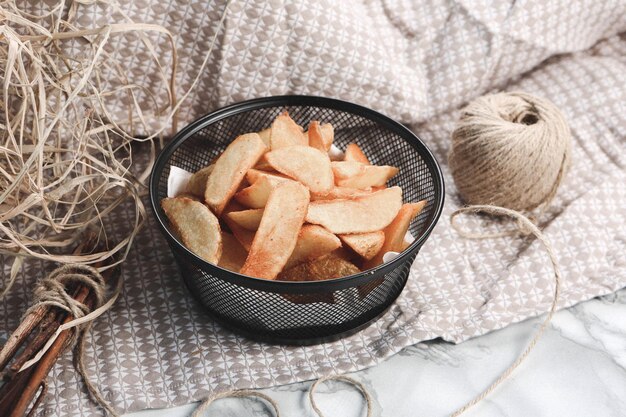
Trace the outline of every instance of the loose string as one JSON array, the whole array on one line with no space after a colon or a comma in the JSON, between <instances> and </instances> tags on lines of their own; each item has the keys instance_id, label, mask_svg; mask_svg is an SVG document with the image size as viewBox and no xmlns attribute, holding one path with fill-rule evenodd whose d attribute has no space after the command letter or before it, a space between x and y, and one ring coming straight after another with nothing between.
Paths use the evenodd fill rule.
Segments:
<instances>
[{"instance_id":1,"label":"loose string","mask_svg":"<svg viewBox=\"0 0 626 417\"><path fill-rule=\"evenodd\" d=\"M371 417L372 413L372 400L370 395L368 391L363 384L356 380L352 378L342 375L334 375L332 376L323 377L314 382L309 390L308 397L310 402L313 409L319 417L324 417L324 415L317 405L317 404L314 398L314 394L316 389L319 384L332 380L345 382L352 385L358 389L364 398L366 403L367 411L366 417Z\"/></svg>"},{"instance_id":2,"label":"loose string","mask_svg":"<svg viewBox=\"0 0 626 417\"><path fill-rule=\"evenodd\" d=\"M528 232L536 237L545 248L553 267L555 280L554 295L551 305L546 317L526 348L510 366L488 387L470 401L450 415L450 417L457 417L481 401L491 393L504 381L508 378L519 365L525 360L536 345L552 319L558 304L561 281L561 275L557 260L552 247L548 240L534 223L521 213L514 210L496 206L488 205L475 205L458 209L452 214L450 219L452 227L463 237L470 239L484 239L494 237L499 237L499 235L489 234L478 234L467 232L460 228L454 221L459 215L467 213L485 213L494 215L507 216L515 220L522 233Z\"/></svg>"},{"instance_id":3,"label":"loose string","mask_svg":"<svg viewBox=\"0 0 626 417\"><path fill-rule=\"evenodd\" d=\"M31 359L23 364L18 372L22 372L37 363L50 348L54 342L63 331L75 329L69 343L74 346L74 361L77 368L89 393L96 402L112 415L118 416L114 409L106 400L95 385L91 381L87 370L84 364L85 336L89 330L93 321L110 309L121 292L122 280L118 274L113 292L109 299L105 301L107 283L98 270L89 265L64 265L54 270L45 278L38 283L34 291L34 304L25 312L26 316L33 310L41 306L53 306L65 311L72 315L74 319L59 326L55 333L50 337L40 351ZM87 286L93 295L95 309L91 310L83 303L76 300L66 291L71 283Z\"/></svg>"},{"instance_id":4,"label":"loose string","mask_svg":"<svg viewBox=\"0 0 626 417\"><path fill-rule=\"evenodd\" d=\"M251 390L235 390L231 391L227 391L215 394L209 397L198 406L192 415L192 417L201 417L202 413L208 409L216 400L224 398L237 398L256 397L264 400L271 405L276 417L280 417L278 405L271 397L259 392Z\"/></svg>"},{"instance_id":5,"label":"loose string","mask_svg":"<svg viewBox=\"0 0 626 417\"><path fill-rule=\"evenodd\" d=\"M257 397L262 399L271 405L276 417L280 417L278 404L270 397L257 391L249 390L232 390L215 394L209 397L198 406L191 417L201 417L204 412L217 400L223 398L236 398ZM354 379L344 375L330 375L332 376L323 377L314 382L309 388L308 397L313 409L319 417L324 417L323 413L319 408L315 400L314 395L318 385L328 381L341 381L352 385L358 389L364 398L366 403L367 411L366 417L371 417L372 413L372 400L368 391L362 383Z\"/></svg>"}]
</instances>

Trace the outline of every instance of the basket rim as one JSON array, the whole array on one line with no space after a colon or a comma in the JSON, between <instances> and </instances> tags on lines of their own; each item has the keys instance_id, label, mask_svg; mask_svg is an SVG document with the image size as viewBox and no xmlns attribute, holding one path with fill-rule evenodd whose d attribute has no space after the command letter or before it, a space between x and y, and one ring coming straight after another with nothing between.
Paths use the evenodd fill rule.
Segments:
<instances>
[{"instance_id":1,"label":"basket rim","mask_svg":"<svg viewBox=\"0 0 626 417\"><path fill-rule=\"evenodd\" d=\"M265 291L289 293L308 293L334 291L364 284L394 269L419 250L430 235L442 213L445 197L445 186L440 166L433 154L421 139L404 125L374 110L348 101L327 97L308 95L278 95L251 99L231 104L201 116L178 131L160 152L152 168L149 180L149 196L151 208L161 232L169 243L193 259L195 264L203 270L217 275L221 278L234 284ZM206 261L190 250L169 231L166 225L167 221L157 200L158 183L165 167L173 153L188 139L198 131L211 124L234 115L254 110L282 106L306 106L326 108L355 114L376 122L400 136L416 149L432 173L435 198L432 211L425 229L407 248L390 261L356 274L322 281L289 281L271 280L249 276L232 271Z\"/></svg>"}]
</instances>

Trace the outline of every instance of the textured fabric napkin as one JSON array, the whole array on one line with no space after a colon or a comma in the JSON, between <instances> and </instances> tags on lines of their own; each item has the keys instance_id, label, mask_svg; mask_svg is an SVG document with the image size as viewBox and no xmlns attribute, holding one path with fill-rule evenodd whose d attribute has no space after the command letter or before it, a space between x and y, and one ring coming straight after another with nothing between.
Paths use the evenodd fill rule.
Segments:
<instances>
[{"instance_id":1,"label":"textured fabric napkin","mask_svg":"<svg viewBox=\"0 0 626 417\"><path fill-rule=\"evenodd\" d=\"M441 220L414 263L406 289L386 315L364 331L338 342L303 348L262 345L226 331L206 316L185 290L171 254L151 219L138 237L124 267L124 292L112 310L96 322L87 348L88 368L104 393L120 412L181 404L200 399L216 389L263 387L310 379L333 372L347 372L368 367L414 343L438 337L456 343L546 311L552 298L554 278L545 253L536 241L517 239L470 241L459 238L449 226L448 217L460 204L446 162L450 135L462 104L489 91L519 89L551 99L565 114L574 134L573 165L551 209L539 220L557 255L564 275L561 307L626 287L626 7L623 2L569 1L513 1L487 6L487 2L452 1L442 2L398 0L362 1L233 1L217 40L216 52L180 114L186 122L219 106L251 97L290 93L307 93L347 99L373 108L409 125L428 145L442 164L447 187L446 206ZM176 2L124 1L121 8L136 21L162 24L176 33L181 59L179 74L183 91L198 72L224 5L196 0ZM39 415L101 415L101 411L87 399L66 353L51 372L47 397ZM31 285L52 266L28 261L14 290L0 303L0 337L13 329L29 303ZM128 68L129 78L144 86L155 70L137 43L121 41L117 50L118 61ZM78 7L77 26L92 27L116 20L103 5ZM487 219L469 218L462 225L479 230L511 227ZM132 221L122 209L109 227L112 238ZM2 277L5 283L9 272L6 261ZM33 8L45 8L45 3L33 2Z\"/></svg>"}]
</instances>

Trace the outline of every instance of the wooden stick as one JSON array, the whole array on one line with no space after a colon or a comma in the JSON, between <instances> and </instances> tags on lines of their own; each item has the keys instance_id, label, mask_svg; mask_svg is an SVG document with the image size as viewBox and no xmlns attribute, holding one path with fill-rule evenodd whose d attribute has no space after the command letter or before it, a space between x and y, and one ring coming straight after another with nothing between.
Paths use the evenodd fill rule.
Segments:
<instances>
[{"instance_id":1,"label":"wooden stick","mask_svg":"<svg viewBox=\"0 0 626 417\"><path fill-rule=\"evenodd\" d=\"M75 318L71 314L57 308L44 308L42 313L39 308L34 309L25 319L10 337L11 343L9 347L5 344L2 350L3 356L9 359L3 359L4 367L15 352L25 341L38 325L40 330L31 342L17 358L10 369L15 372L5 376L11 377L0 389L0 416L15 417L23 416L37 393L45 382L45 378L61 353L65 350L72 334L78 329L74 328L61 332L50 348L35 365L21 372L16 372L21 368L22 364L43 347L46 342L62 323L67 323ZM74 299L92 308L95 300L88 286L78 285L71 292ZM75 249L74 254L85 253L85 248L89 251L94 249L96 236L92 233ZM41 392L31 409L31 414L41 401L45 392ZM106 280L113 274L108 270L103 275ZM99 262L95 267L103 266Z\"/></svg>"},{"instance_id":2,"label":"wooden stick","mask_svg":"<svg viewBox=\"0 0 626 417\"><path fill-rule=\"evenodd\" d=\"M57 330L61 322L67 314L67 312L56 308L52 308L41 321L38 332L26 346L20 354L16 356L6 374L9 377L18 373L24 363L28 361L32 357L44 346L47 341ZM72 296L75 297L76 293Z\"/></svg>"},{"instance_id":3,"label":"wooden stick","mask_svg":"<svg viewBox=\"0 0 626 417\"><path fill-rule=\"evenodd\" d=\"M7 415L7 417L22 417L38 391L42 382L46 377L59 356L63 351L72 334L76 329L69 329L60 333L58 337L49 349L34 367L35 369L28 380L26 386L22 389L21 394L13 406L13 409L7 414L3 414L0 407L0 415ZM85 301L89 293L89 289L83 286L75 300L84 303L91 307L91 300ZM73 315L67 314L67 316L63 321L63 325L73 319Z\"/></svg>"},{"instance_id":4,"label":"wooden stick","mask_svg":"<svg viewBox=\"0 0 626 417\"><path fill-rule=\"evenodd\" d=\"M45 306L40 306L29 313L9 337L7 341L0 351L0 372L4 369L13 356L32 332L40 323L44 317L53 314L52 320L57 312L52 312L48 313L50 309ZM84 242L78 245L74 251L74 256L85 252L85 248L92 250L97 238L94 233L88 235ZM36 352L41 346L35 349ZM52 332L56 331L56 327Z\"/></svg>"},{"instance_id":5,"label":"wooden stick","mask_svg":"<svg viewBox=\"0 0 626 417\"><path fill-rule=\"evenodd\" d=\"M48 312L48 308L45 306L40 306L29 313L26 318L22 321L14 332L10 335L5 344L0 351L0 372L4 369L15 353L33 330L41 321L44 316Z\"/></svg>"}]
</instances>

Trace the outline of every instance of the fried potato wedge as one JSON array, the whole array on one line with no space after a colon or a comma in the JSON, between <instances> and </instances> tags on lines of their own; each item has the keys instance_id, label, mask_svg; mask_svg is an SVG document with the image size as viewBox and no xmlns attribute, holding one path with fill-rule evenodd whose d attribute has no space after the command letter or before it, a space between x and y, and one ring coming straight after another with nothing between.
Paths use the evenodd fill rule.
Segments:
<instances>
[{"instance_id":1,"label":"fried potato wedge","mask_svg":"<svg viewBox=\"0 0 626 417\"><path fill-rule=\"evenodd\" d=\"M257 209L252 209L240 211L233 211L225 214L231 221L237 224L247 230L255 232L259 227L264 210L261 208Z\"/></svg>"},{"instance_id":2,"label":"fried potato wedge","mask_svg":"<svg viewBox=\"0 0 626 417\"><path fill-rule=\"evenodd\" d=\"M339 237L344 244L349 247L366 260L372 259L381 249L385 240L385 235L383 231L377 231L375 232L356 234L349 234L339 235Z\"/></svg>"},{"instance_id":3,"label":"fried potato wedge","mask_svg":"<svg viewBox=\"0 0 626 417\"><path fill-rule=\"evenodd\" d=\"M208 178L204 195L205 201L218 217L226 205L235 193L243 179L247 171L256 164L260 157L265 153L267 149L258 134L253 133L240 136L233 141L216 161L215 166Z\"/></svg>"},{"instance_id":4,"label":"fried potato wedge","mask_svg":"<svg viewBox=\"0 0 626 417\"><path fill-rule=\"evenodd\" d=\"M258 132L259 137L262 139L267 149L270 149L271 145L270 140L271 128L267 128Z\"/></svg>"},{"instance_id":5,"label":"fried potato wedge","mask_svg":"<svg viewBox=\"0 0 626 417\"><path fill-rule=\"evenodd\" d=\"M295 179L308 187L311 192L318 193L328 193L334 186L334 182L333 173L331 167L331 162L327 154L311 147L299 146L293 146L268 152L265 157L271 166L278 171L290 177Z\"/></svg>"},{"instance_id":6,"label":"fried potato wedge","mask_svg":"<svg viewBox=\"0 0 626 417\"><path fill-rule=\"evenodd\" d=\"M315 225L303 225L299 233L295 248L285 266L285 270L301 263L312 260L327 254L342 246L339 238L321 226Z\"/></svg>"},{"instance_id":7,"label":"fried potato wedge","mask_svg":"<svg viewBox=\"0 0 626 417\"><path fill-rule=\"evenodd\" d=\"M368 269L372 268L382 263L384 254L391 251L397 252L401 252L405 249L404 242L404 238L411 222L423 209L427 202L424 200L417 203L411 203L403 204L392 222L384 229L385 239L383 246L375 257L365 263L364 267Z\"/></svg>"},{"instance_id":8,"label":"fried potato wedge","mask_svg":"<svg viewBox=\"0 0 626 417\"><path fill-rule=\"evenodd\" d=\"M226 232L222 232L222 254L219 260L218 265L224 268L235 272L239 272L247 257L248 253L238 240L231 234Z\"/></svg>"},{"instance_id":9,"label":"fried potato wedge","mask_svg":"<svg viewBox=\"0 0 626 417\"><path fill-rule=\"evenodd\" d=\"M391 223L396 216L402 205L402 189L396 186L353 199L329 200L314 201L309 205L306 222L323 226L333 233L338 234L349 234L375 232L383 229Z\"/></svg>"},{"instance_id":10,"label":"fried potato wedge","mask_svg":"<svg viewBox=\"0 0 626 417\"><path fill-rule=\"evenodd\" d=\"M234 199L239 203L247 207L256 209L265 207L266 204L272 191L275 187L267 178L263 177L251 185L243 189L235 194Z\"/></svg>"},{"instance_id":11,"label":"fried potato wedge","mask_svg":"<svg viewBox=\"0 0 626 417\"><path fill-rule=\"evenodd\" d=\"M310 198L308 189L301 184L293 181L287 181L274 188L268 200L258 229L253 240L249 254L240 273L259 278L275 279L289 259L295 247L299 233L305 217Z\"/></svg>"},{"instance_id":12,"label":"fried potato wedge","mask_svg":"<svg viewBox=\"0 0 626 417\"><path fill-rule=\"evenodd\" d=\"M312 121L309 126L307 133L308 137L309 145L310 146L319 150L327 154L334 140L334 127L330 124L321 124L317 121Z\"/></svg>"},{"instance_id":13,"label":"fried potato wedge","mask_svg":"<svg viewBox=\"0 0 626 417\"><path fill-rule=\"evenodd\" d=\"M195 172L190 178L187 184L185 191L188 193L198 197L204 197L204 195L208 178L214 168L214 164L211 164Z\"/></svg>"},{"instance_id":14,"label":"fried potato wedge","mask_svg":"<svg viewBox=\"0 0 626 417\"><path fill-rule=\"evenodd\" d=\"M223 216L224 221L228 226L234 236L245 249L247 251L251 250L252 243L254 239L255 232L247 230L228 218L227 216Z\"/></svg>"},{"instance_id":15,"label":"fried potato wedge","mask_svg":"<svg viewBox=\"0 0 626 417\"><path fill-rule=\"evenodd\" d=\"M283 175L275 171L271 172L264 170L253 169L248 170L246 174L246 178L250 184L253 184L261 178L264 177L268 179L274 186L281 182L285 180L291 180L290 178Z\"/></svg>"},{"instance_id":16,"label":"fried potato wedge","mask_svg":"<svg viewBox=\"0 0 626 417\"><path fill-rule=\"evenodd\" d=\"M193 194L186 192L179 194L174 198L186 198L191 200L196 201L202 202L203 201L202 197L199 197Z\"/></svg>"},{"instance_id":17,"label":"fried potato wedge","mask_svg":"<svg viewBox=\"0 0 626 417\"><path fill-rule=\"evenodd\" d=\"M322 200L347 199L352 199L373 193L371 189L359 189L347 187L334 187L327 193L311 193L311 201Z\"/></svg>"},{"instance_id":18,"label":"fried potato wedge","mask_svg":"<svg viewBox=\"0 0 626 417\"><path fill-rule=\"evenodd\" d=\"M217 264L222 252L222 244L221 233L218 219L203 203L182 197L184 198L166 198L161 201L161 206L173 227L180 237L184 245L190 250L206 261Z\"/></svg>"},{"instance_id":19,"label":"fried potato wedge","mask_svg":"<svg viewBox=\"0 0 626 417\"><path fill-rule=\"evenodd\" d=\"M361 163L365 165L371 165L370 161L360 148L356 143L350 143L346 148L345 152L344 161L348 161L357 162Z\"/></svg>"},{"instance_id":20,"label":"fried potato wedge","mask_svg":"<svg viewBox=\"0 0 626 417\"><path fill-rule=\"evenodd\" d=\"M308 136L304 135L303 128L294 122L286 111L277 117L271 125L270 136L270 149L273 150L291 146L308 146Z\"/></svg>"},{"instance_id":21,"label":"fried potato wedge","mask_svg":"<svg viewBox=\"0 0 626 417\"><path fill-rule=\"evenodd\" d=\"M390 166L365 165L359 162L347 161L335 161L331 163L336 185L338 186L362 189L385 186L388 180L398 173L398 168Z\"/></svg>"},{"instance_id":22,"label":"fried potato wedge","mask_svg":"<svg viewBox=\"0 0 626 417\"><path fill-rule=\"evenodd\" d=\"M344 259L333 252L327 255L318 258L314 260L297 265L279 274L278 279L285 281L318 281L331 279L359 273L360 271L358 267L352 263Z\"/></svg>"},{"instance_id":23,"label":"fried potato wedge","mask_svg":"<svg viewBox=\"0 0 626 417\"><path fill-rule=\"evenodd\" d=\"M274 171L273 167L270 165L264 157L263 157L261 158L260 158L256 165L255 165L253 169L255 169L265 171Z\"/></svg>"}]
</instances>

